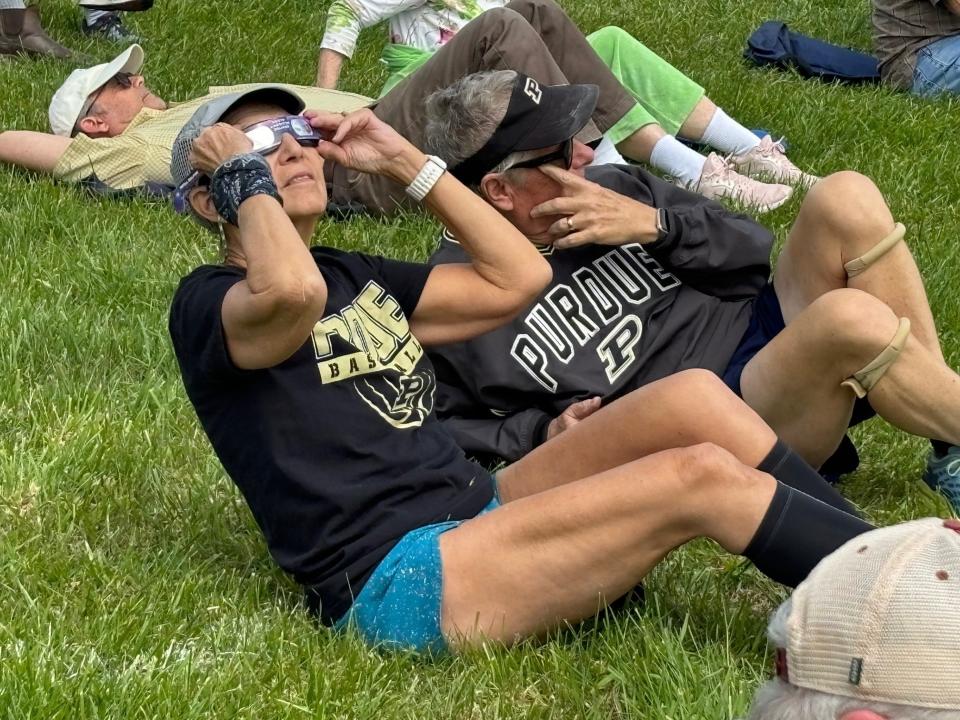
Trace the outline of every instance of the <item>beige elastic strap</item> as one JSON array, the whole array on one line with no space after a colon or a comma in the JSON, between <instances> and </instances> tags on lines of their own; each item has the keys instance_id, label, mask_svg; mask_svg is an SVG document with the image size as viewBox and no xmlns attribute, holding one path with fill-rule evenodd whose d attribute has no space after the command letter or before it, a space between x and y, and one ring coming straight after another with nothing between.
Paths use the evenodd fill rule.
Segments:
<instances>
[{"instance_id":1,"label":"beige elastic strap","mask_svg":"<svg viewBox=\"0 0 960 720\"><path fill-rule=\"evenodd\" d=\"M855 277L866 270L880 258L888 252L905 237L905 226L898 222L892 232L871 249L861 256L843 264L849 278Z\"/></svg>"},{"instance_id":2,"label":"beige elastic strap","mask_svg":"<svg viewBox=\"0 0 960 720\"><path fill-rule=\"evenodd\" d=\"M890 343L866 366L841 383L842 386L848 387L860 398L865 397L886 373L899 356L904 348L911 329L909 318L901 318L896 332Z\"/></svg>"}]
</instances>

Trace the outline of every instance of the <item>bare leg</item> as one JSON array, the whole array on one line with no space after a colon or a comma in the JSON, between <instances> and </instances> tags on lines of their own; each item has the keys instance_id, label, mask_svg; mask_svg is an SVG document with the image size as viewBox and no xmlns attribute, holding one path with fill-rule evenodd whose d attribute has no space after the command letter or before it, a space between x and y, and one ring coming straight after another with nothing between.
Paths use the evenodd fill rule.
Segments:
<instances>
[{"instance_id":1,"label":"bare leg","mask_svg":"<svg viewBox=\"0 0 960 720\"><path fill-rule=\"evenodd\" d=\"M818 297L828 291L846 287L859 289L883 301L897 315L911 319L913 335L939 360L943 358L921 276L906 242L899 243L865 272L851 279L847 278L843 264L862 255L894 230L894 220L880 192L869 178L854 172L840 172L823 179L808 192L776 266L775 285L787 324Z\"/></svg>"},{"instance_id":2,"label":"bare leg","mask_svg":"<svg viewBox=\"0 0 960 720\"><path fill-rule=\"evenodd\" d=\"M641 162L649 162L654 147L660 139L667 135L660 125L652 123L640 128L617 145L617 149L622 155Z\"/></svg>"},{"instance_id":3,"label":"bare leg","mask_svg":"<svg viewBox=\"0 0 960 720\"><path fill-rule=\"evenodd\" d=\"M898 316L882 302L861 290L841 289L825 293L793 317L789 325L746 365L741 380L743 398L781 437L814 467L819 467L836 448L846 430L854 402L854 394L840 383L873 359L887 345L897 329ZM925 437L941 438L956 444L960 438L960 378L915 338L910 338L901 356L869 394L870 403L881 416L901 429Z\"/></svg>"},{"instance_id":4,"label":"bare leg","mask_svg":"<svg viewBox=\"0 0 960 720\"><path fill-rule=\"evenodd\" d=\"M665 452L509 503L440 536L444 580L441 627L451 646L459 647L487 639L509 643L526 636L539 636L563 624L594 615L598 609L636 585L671 550L696 536L712 537L731 553L743 552L761 522L777 487L773 478L743 465L723 450L708 445Z\"/></svg>"},{"instance_id":5,"label":"bare leg","mask_svg":"<svg viewBox=\"0 0 960 720\"><path fill-rule=\"evenodd\" d=\"M702 370L690 370L679 373L636 390L603 408L551 440L498 474L498 483L502 501L507 502L590 476L663 450L709 442L729 451L741 462L755 468L772 448L778 437L759 416L737 397L712 373Z\"/></svg>"},{"instance_id":6,"label":"bare leg","mask_svg":"<svg viewBox=\"0 0 960 720\"><path fill-rule=\"evenodd\" d=\"M692 140L697 141L701 139L716 111L717 107L710 99L704 96L696 105L679 129L678 136Z\"/></svg>"}]
</instances>

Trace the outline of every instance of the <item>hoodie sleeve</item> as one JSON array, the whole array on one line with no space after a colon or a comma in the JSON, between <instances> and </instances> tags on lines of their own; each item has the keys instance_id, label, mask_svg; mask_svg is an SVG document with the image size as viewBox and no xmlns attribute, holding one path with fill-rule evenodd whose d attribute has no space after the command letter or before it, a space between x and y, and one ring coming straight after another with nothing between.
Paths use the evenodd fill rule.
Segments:
<instances>
[{"instance_id":1,"label":"hoodie sleeve","mask_svg":"<svg viewBox=\"0 0 960 720\"><path fill-rule=\"evenodd\" d=\"M491 408L483 399L481 389L475 386L476 377L464 377L463 369L472 365L463 355L465 344L429 348L428 352L434 365L437 379L436 412L441 421L466 453L484 460L502 459L510 462L520 459L545 440L547 427L553 416L540 408L529 408L501 414ZM439 240L437 248L428 261L430 265L463 262L467 256L459 245L445 230Z\"/></svg>"},{"instance_id":2,"label":"hoodie sleeve","mask_svg":"<svg viewBox=\"0 0 960 720\"><path fill-rule=\"evenodd\" d=\"M755 296L768 280L770 273L770 258L774 237L772 233L747 215L732 212L719 203L670 184L637 167L627 166L601 166L586 175L603 186L654 207L665 209L667 234L658 241L644 245L644 249L684 283L704 293L726 299L738 299Z\"/></svg>"}]
</instances>

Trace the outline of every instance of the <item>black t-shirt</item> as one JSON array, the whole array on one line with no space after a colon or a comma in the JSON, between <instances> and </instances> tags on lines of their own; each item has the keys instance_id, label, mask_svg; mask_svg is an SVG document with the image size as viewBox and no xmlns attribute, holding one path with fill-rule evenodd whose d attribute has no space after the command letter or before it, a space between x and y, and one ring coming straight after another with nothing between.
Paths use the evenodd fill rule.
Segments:
<instances>
[{"instance_id":1,"label":"black t-shirt","mask_svg":"<svg viewBox=\"0 0 960 720\"><path fill-rule=\"evenodd\" d=\"M492 498L493 487L488 472L467 459L433 413L435 384L433 368L406 321L416 306L430 270L428 266L315 247L311 251L328 287L326 314L315 326L311 337L287 361L266 370L239 370L228 356L220 310L228 289L246 275L237 267L204 265L183 278L172 302L170 331L186 391L224 468L243 493L276 561L319 601L322 620L332 622L344 613L379 561L405 532L426 524L475 516Z\"/></svg>"}]
</instances>

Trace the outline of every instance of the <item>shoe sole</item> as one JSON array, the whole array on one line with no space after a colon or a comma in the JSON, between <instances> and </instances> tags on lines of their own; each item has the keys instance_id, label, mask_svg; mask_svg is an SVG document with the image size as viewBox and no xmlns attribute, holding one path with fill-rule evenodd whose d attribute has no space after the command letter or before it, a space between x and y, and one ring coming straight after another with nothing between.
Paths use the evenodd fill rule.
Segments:
<instances>
[{"instance_id":1,"label":"shoe sole","mask_svg":"<svg viewBox=\"0 0 960 720\"><path fill-rule=\"evenodd\" d=\"M154 5L154 0L82 0L78 3L81 8L94 9L108 11L128 11L133 12L149 10Z\"/></svg>"},{"instance_id":2,"label":"shoe sole","mask_svg":"<svg viewBox=\"0 0 960 720\"><path fill-rule=\"evenodd\" d=\"M761 182L773 183L787 185L796 188L808 190L823 178L801 172L801 176L796 179L792 179L786 176L765 168L758 168L754 169L748 168L734 164L734 169L737 173Z\"/></svg>"},{"instance_id":3,"label":"shoe sole","mask_svg":"<svg viewBox=\"0 0 960 720\"><path fill-rule=\"evenodd\" d=\"M762 205L754 204L747 202L742 199L730 194L723 194L712 196L703 194L698 187L686 188L691 191L695 192L715 201L727 201L755 214L764 214L780 207L790 200L794 193L794 188L787 186L791 191L783 198L775 202Z\"/></svg>"},{"instance_id":4,"label":"shoe sole","mask_svg":"<svg viewBox=\"0 0 960 720\"><path fill-rule=\"evenodd\" d=\"M764 214L780 207L786 203L792 198L793 192L793 188L791 188L791 192L784 198L774 203L771 203L766 205L754 206L754 212L757 214Z\"/></svg>"}]
</instances>

